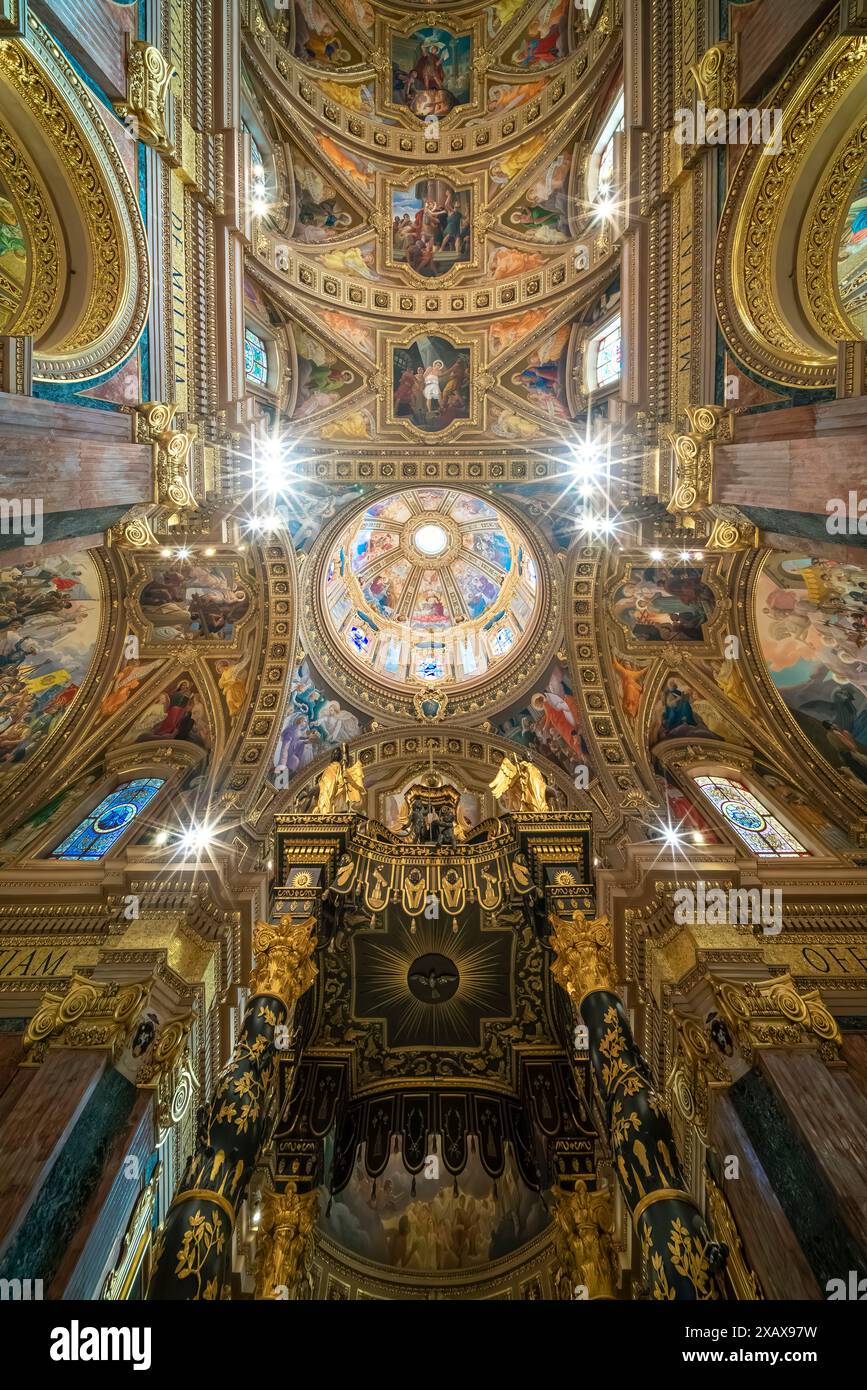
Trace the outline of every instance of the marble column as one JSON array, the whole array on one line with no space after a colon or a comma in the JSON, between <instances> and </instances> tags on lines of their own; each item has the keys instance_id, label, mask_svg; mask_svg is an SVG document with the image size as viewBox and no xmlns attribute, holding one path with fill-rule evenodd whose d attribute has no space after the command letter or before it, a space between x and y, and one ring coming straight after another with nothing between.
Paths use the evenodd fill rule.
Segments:
<instances>
[{"instance_id":1,"label":"marble column","mask_svg":"<svg viewBox=\"0 0 867 1390\"><path fill-rule=\"evenodd\" d=\"M220 1299L227 1276L232 1238L237 1212L262 1147L268 1137L269 1119L268 1096L275 1070L277 1029L288 1024L295 1004L315 980L313 917L299 921L287 916L277 926L260 923L256 930L256 964L251 977L251 995L232 1057L220 1075L206 1124L159 1233L148 1299L188 1301Z\"/></svg>"},{"instance_id":2,"label":"marble column","mask_svg":"<svg viewBox=\"0 0 867 1390\"><path fill-rule=\"evenodd\" d=\"M709 1233L696 1204L686 1187L664 1102L655 1089L647 1064L635 1043L624 1007L614 988L610 925L606 917L590 921L578 910L569 919L551 914L554 978L567 990L578 1015L588 1028L591 1061L605 1115L618 1178L641 1245L645 1278L654 1300L706 1301L722 1296L722 1280L717 1277L721 1253Z\"/></svg>"}]
</instances>

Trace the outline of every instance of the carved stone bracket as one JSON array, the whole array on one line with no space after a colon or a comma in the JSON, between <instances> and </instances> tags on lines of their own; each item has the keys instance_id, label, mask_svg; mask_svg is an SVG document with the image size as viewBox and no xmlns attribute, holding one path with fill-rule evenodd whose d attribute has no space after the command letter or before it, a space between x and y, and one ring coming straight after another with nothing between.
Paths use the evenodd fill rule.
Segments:
<instances>
[{"instance_id":1,"label":"carved stone bracket","mask_svg":"<svg viewBox=\"0 0 867 1390\"><path fill-rule=\"evenodd\" d=\"M699 100L703 101L706 107L727 111L737 105L738 58L737 42L736 38L732 41L722 41L706 50L699 61L689 66L688 71L694 81Z\"/></svg>"},{"instance_id":2,"label":"carved stone bracket","mask_svg":"<svg viewBox=\"0 0 867 1390\"><path fill-rule=\"evenodd\" d=\"M154 479L155 501L175 507L194 509L197 505L191 490L188 475L188 460L194 437L193 431L172 429L176 406L161 402L147 402L138 407L136 413L136 442L152 444L154 451Z\"/></svg>"}]
</instances>

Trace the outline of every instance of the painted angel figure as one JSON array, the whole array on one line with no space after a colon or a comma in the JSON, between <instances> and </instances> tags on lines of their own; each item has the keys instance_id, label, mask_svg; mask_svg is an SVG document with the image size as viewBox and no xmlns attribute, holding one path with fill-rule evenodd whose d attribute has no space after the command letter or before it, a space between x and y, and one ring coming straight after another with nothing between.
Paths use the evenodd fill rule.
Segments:
<instances>
[{"instance_id":1,"label":"painted angel figure","mask_svg":"<svg viewBox=\"0 0 867 1390\"><path fill-rule=\"evenodd\" d=\"M320 815L359 810L363 803L365 793L364 772L360 761L350 764L346 757L345 748L333 750L331 763L322 774L319 783L319 794L315 813Z\"/></svg>"},{"instance_id":2,"label":"painted angel figure","mask_svg":"<svg viewBox=\"0 0 867 1390\"><path fill-rule=\"evenodd\" d=\"M547 787L542 773L529 760L521 759L516 755L505 755L494 781L489 786L495 797L503 802L509 811L547 812Z\"/></svg>"}]
</instances>

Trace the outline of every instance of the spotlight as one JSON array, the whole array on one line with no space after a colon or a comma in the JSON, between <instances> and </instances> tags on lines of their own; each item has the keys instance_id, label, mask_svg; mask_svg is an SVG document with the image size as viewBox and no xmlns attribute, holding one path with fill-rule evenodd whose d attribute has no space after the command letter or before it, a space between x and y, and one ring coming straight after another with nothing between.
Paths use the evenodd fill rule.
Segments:
<instances>
[{"instance_id":1,"label":"spotlight","mask_svg":"<svg viewBox=\"0 0 867 1390\"><path fill-rule=\"evenodd\" d=\"M253 196L251 204L253 214L258 217L264 216L269 210L269 204L267 200L261 196Z\"/></svg>"},{"instance_id":2,"label":"spotlight","mask_svg":"<svg viewBox=\"0 0 867 1390\"><path fill-rule=\"evenodd\" d=\"M605 191L595 200L594 221L599 222L611 220L616 212L616 203L610 195L610 191Z\"/></svg>"},{"instance_id":3,"label":"spotlight","mask_svg":"<svg viewBox=\"0 0 867 1390\"><path fill-rule=\"evenodd\" d=\"M215 836L214 828L207 822L199 824L195 822L182 833L180 840L180 846L185 859L195 856L201 856L213 845Z\"/></svg>"},{"instance_id":4,"label":"spotlight","mask_svg":"<svg viewBox=\"0 0 867 1390\"><path fill-rule=\"evenodd\" d=\"M659 562L663 560L664 556L663 552L658 549L650 550L650 558L655 562Z\"/></svg>"},{"instance_id":5,"label":"spotlight","mask_svg":"<svg viewBox=\"0 0 867 1390\"><path fill-rule=\"evenodd\" d=\"M204 554L207 557L213 557L216 553L215 547L209 547L205 549Z\"/></svg>"},{"instance_id":6,"label":"spotlight","mask_svg":"<svg viewBox=\"0 0 867 1390\"><path fill-rule=\"evenodd\" d=\"M681 562L688 562L692 559L691 552L687 551L681 551L679 559L680 558Z\"/></svg>"},{"instance_id":7,"label":"spotlight","mask_svg":"<svg viewBox=\"0 0 867 1390\"><path fill-rule=\"evenodd\" d=\"M165 846L168 842L169 838L169 832L162 828L156 835L154 839L154 844L159 847Z\"/></svg>"},{"instance_id":8,"label":"spotlight","mask_svg":"<svg viewBox=\"0 0 867 1390\"><path fill-rule=\"evenodd\" d=\"M182 546L177 549L175 553L177 559L184 561L190 558L191 552L192 554L190 547Z\"/></svg>"}]
</instances>

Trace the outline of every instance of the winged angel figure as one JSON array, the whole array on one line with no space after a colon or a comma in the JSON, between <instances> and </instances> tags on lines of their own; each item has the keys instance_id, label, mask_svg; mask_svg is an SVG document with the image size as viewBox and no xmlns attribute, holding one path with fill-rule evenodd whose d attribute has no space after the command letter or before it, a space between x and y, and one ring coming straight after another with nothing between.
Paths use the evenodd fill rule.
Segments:
<instances>
[{"instance_id":1,"label":"winged angel figure","mask_svg":"<svg viewBox=\"0 0 867 1390\"><path fill-rule=\"evenodd\" d=\"M521 759L515 754L504 757L496 777L490 785L490 789L496 798L502 801L508 811L547 812L547 787L542 773L530 761Z\"/></svg>"},{"instance_id":2,"label":"winged angel figure","mask_svg":"<svg viewBox=\"0 0 867 1390\"><path fill-rule=\"evenodd\" d=\"M335 749L330 763L321 776L318 789L319 793L315 813L321 815L356 810L363 805L365 792L364 771L360 761L349 764L344 749L339 750Z\"/></svg>"}]
</instances>

